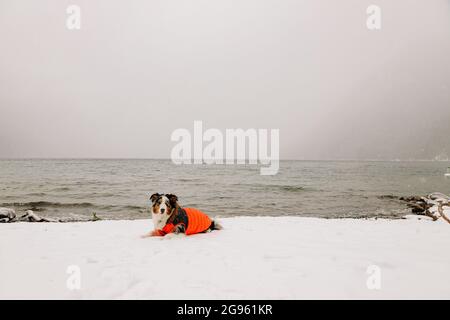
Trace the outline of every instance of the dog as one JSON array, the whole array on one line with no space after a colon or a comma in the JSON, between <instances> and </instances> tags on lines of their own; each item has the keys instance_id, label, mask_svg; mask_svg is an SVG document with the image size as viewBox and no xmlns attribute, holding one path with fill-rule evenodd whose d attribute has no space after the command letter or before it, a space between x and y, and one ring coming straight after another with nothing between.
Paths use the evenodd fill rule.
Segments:
<instances>
[{"instance_id":1,"label":"dog","mask_svg":"<svg viewBox=\"0 0 450 320\"><path fill-rule=\"evenodd\" d=\"M222 226L217 221L210 218L204 213L199 210L192 208L182 208L178 203L178 197L173 194L163 194L155 193L151 195L150 199L152 203L152 218L154 225L154 230L142 237L161 236L182 234L187 235L210 232L214 230L221 230Z\"/></svg>"}]
</instances>

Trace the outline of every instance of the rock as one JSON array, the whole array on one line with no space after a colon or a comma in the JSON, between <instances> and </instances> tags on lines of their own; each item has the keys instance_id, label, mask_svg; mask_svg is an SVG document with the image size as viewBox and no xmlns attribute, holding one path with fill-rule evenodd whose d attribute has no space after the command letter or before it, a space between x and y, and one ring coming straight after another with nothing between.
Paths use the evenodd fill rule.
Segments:
<instances>
[{"instance_id":1,"label":"rock","mask_svg":"<svg viewBox=\"0 0 450 320\"><path fill-rule=\"evenodd\" d=\"M16 217L16 214L14 209L0 207L0 222L9 222L13 221Z\"/></svg>"},{"instance_id":2,"label":"rock","mask_svg":"<svg viewBox=\"0 0 450 320\"><path fill-rule=\"evenodd\" d=\"M404 201L409 202L413 202L422 201L422 197L416 196L411 196L409 197L401 197L398 199Z\"/></svg>"},{"instance_id":3,"label":"rock","mask_svg":"<svg viewBox=\"0 0 450 320\"><path fill-rule=\"evenodd\" d=\"M427 208L426 204L422 203L408 203L408 206L412 208L412 212L415 213L423 213Z\"/></svg>"}]
</instances>

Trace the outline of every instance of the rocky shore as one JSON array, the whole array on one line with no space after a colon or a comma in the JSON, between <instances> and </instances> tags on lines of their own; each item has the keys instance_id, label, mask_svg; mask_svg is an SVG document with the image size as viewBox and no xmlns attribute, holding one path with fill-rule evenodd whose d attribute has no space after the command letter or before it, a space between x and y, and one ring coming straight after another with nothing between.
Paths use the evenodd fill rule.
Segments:
<instances>
[{"instance_id":1,"label":"rocky shore","mask_svg":"<svg viewBox=\"0 0 450 320\"><path fill-rule=\"evenodd\" d=\"M400 197L399 200L406 202L408 207L410 207L414 214L427 216L431 218L435 221L439 219L446 221L448 223L450 223L450 197L441 193L433 193L429 195L424 197L415 196L407 197Z\"/></svg>"}]
</instances>

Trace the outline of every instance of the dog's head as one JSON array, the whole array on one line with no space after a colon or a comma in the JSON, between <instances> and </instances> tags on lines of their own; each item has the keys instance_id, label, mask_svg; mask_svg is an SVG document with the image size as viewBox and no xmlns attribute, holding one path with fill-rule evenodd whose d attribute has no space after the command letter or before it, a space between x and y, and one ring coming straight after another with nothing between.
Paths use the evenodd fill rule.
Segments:
<instances>
[{"instance_id":1,"label":"dog's head","mask_svg":"<svg viewBox=\"0 0 450 320\"><path fill-rule=\"evenodd\" d=\"M160 229L163 228L173 211L178 205L177 201L178 199L176 195L172 194L162 194L156 193L151 195L150 199L152 203L152 218L156 229Z\"/></svg>"}]
</instances>

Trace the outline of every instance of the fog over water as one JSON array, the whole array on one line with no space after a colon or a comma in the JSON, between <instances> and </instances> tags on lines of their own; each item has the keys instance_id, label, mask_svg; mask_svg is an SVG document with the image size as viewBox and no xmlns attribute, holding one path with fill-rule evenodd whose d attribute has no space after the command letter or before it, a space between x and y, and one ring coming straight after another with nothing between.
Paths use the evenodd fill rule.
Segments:
<instances>
[{"instance_id":1,"label":"fog over water","mask_svg":"<svg viewBox=\"0 0 450 320\"><path fill-rule=\"evenodd\" d=\"M206 128L280 128L280 155L282 159L444 159L450 156L450 4L447 0L376 0L382 11L382 30L371 31L366 28L366 9L374 1L288 0L167 0L143 1L92 0L60 1L0 0L0 158L42 157L169 158L171 147L170 134L177 128L192 129L194 120L202 120ZM81 7L82 30L71 31L66 28L66 7L75 3Z\"/></svg>"}]
</instances>

